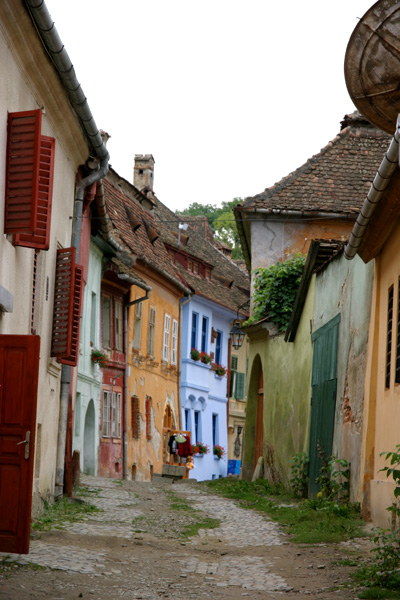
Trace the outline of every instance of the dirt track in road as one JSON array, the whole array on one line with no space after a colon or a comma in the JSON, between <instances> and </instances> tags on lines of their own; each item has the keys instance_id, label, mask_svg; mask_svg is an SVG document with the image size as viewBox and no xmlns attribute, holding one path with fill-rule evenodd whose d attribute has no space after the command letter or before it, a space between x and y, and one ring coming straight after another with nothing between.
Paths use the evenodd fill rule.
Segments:
<instances>
[{"instance_id":1,"label":"dirt track in road","mask_svg":"<svg viewBox=\"0 0 400 600\"><path fill-rule=\"evenodd\" d=\"M239 508L234 501L211 495L197 483L145 482L118 482L85 476L82 483L94 491L87 500L103 511L89 515L83 522L66 524L64 530L53 530L34 535L28 557L2 556L3 564L0 568L0 598L7 600L70 600L80 598L98 600L130 599L157 600L167 598L175 600L236 600L248 597L255 600L313 598L327 600L348 600L358 595L344 585L349 581L349 567L343 566L343 560L368 554L368 541L363 539L341 544L320 545L308 547L292 544L279 526L258 513ZM199 535L188 538L181 536L187 526L209 517L220 520L218 528L200 530Z\"/></svg>"}]
</instances>

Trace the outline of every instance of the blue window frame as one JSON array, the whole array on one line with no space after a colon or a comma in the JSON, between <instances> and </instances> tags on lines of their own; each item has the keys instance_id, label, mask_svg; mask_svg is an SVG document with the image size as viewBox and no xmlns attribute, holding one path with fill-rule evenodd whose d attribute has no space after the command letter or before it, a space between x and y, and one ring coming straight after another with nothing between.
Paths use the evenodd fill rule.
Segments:
<instances>
[{"instance_id":1,"label":"blue window frame","mask_svg":"<svg viewBox=\"0 0 400 600\"><path fill-rule=\"evenodd\" d=\"M191 339L191 348L196 348L197 340L198 319L198 313L193 312L192 314L192 318Z\"/></svg>"},{"instance_id":2,"label":"blue window frame","mask_svg":"<svg viewBox=\"0 0 400 600\"><path fill-rule=\"evenodd\" d=\"M190 421L190 409L185 409L185 429L186 431L190 431L191 422Z\"/></svg>"},{"instance_id":3,"label":"blue window frame","mask_svg":"<svg viewBox=\"0 0 400 600\"><path fill-rule=\"evenodd\" d=\"M221 364L222 354L222 333L218 330L215 345L216 343L215 358L215 362L219 364Z\"/></svg>"},{"instance_id":4,"label":"blue window frame","mask_svg":"<svg viewBox=\"0 0 400 600\"><path fill-rule=\"evenodd\" d=\"M219 441L218 428L218 414L213 414L212 417L212 428L213 442L213 446L218 445Z\"/></svg>"},{"instance_id":5,"label":"blue window frame","mask_svg":"<svg viewBox=\"0 0 400 600\"><path fill-rule=\"evenodd\" d=\"M206 352L207 350L207 340L208 322L208 318L203 316L202 321L201 343L201 351Z\"/></svg>"},{"instance_id":6,"label":"blue window frame","mask_svg":"<svg viewBox=\"0 0 400 600\"><path fill-rule=\"evenodd\" d=\"M194 427L195 429L194 433L195 437L194 443L201 442L201 415L200 411L194 411Z\"/></svg>"}]
</instances>

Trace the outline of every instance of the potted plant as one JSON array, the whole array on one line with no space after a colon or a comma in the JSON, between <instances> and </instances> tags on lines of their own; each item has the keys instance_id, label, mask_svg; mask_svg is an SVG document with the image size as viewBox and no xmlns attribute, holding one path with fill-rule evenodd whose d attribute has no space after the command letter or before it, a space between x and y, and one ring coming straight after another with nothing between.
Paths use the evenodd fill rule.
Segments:
<instances>
[{"instance_id":1,"label":"potted plant","mask_svg":"<svg viewBox=\"0 0 400 600\"><path fill-rule=\"evenodd\" d=\"M197 349L193 348L191 348L190 355L191 359L195 361L198 361L200 358L200 353Z\"/></svg>"},{"instance_id":2,"label":"potted plant","mask_svg":"<svg viewBox=\"0 0 400 600\"><path fill-rule=\"evenodd\" d=\"M194 445L192 445L192 448L193 454L197 455L201 455L201 456L209 453L209 447L205 444L201 444L203 443L199 442Z\"/></svg>"},{"instance_id":3,"label":"potted plant","mask_svg":"<svg viewBox=\"0 0 400 600\"><path fill-rule=\"evenodd\" d=\"M204 351L200 352L200 361L205 364L210 364L211 362L211 356Z\"/></svg>"},{"instance_id":4,"label":"potted plant","mask_svg":"<svg viewBox=\"0 0 400 600\"><path fill-rule=\"evenodd\" d=\"M223 365L216 363L214 363L214 369L216 373L216 375L223 377L226 374L227 370Z\"/></svg>"},{"instance_id":5,"label":"potted plant","mask_svg":"<svg viewBox=\"0 0 400 600\"><path fill-rule=\"evenodd\" d=\"M223 447L219 445L214 445L213 448L213 453L217 458L222 459L225 454L225 451Z\"/></svg>"},{"instance_id":6,"label":"potted plant","mask_svg":"<svg viewBox=\"0 0 400 600\"><path fill-rule=\"evenodd\" d=\"M94 364L98 364L100 367L105 368L108 366L108 359L107 355L100 350L93 348L91 352L91 359Z\"/></svg>"}]
</instances>

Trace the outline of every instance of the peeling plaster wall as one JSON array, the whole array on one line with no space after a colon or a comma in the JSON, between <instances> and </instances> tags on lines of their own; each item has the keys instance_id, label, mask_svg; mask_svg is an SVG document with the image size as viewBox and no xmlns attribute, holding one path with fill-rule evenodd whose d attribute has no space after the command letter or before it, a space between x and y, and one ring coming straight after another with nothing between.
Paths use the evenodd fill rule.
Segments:
<instances>
[{"instance_id":1,"label":"peeling plaster wall","mask_svg":"<svg viewBox=\"0 0 400 600\"><path fill-rule=\"evenodd\" d=\"M366 265L357 255L353 261L347 261L342 254L330 263L316 278L316 293L313 329L315 331L328 322L339 313L341 314L339 329L337 373L337 394L334 431L333 454L351 462L351 479L350 484L352 501L360 501L361 491L359 481L361 449L361 439L363 427L364 390L367 359L368 331L370 319L373 276L373 263Z\"/></svg>"},{"instance_id":2,"label":"peeling plaster wall","mask_svg":"<svg viewBox=\"0 0 400 600\"><path fill-rule=\"evenodd\" d=\"M266 337L252 338L250 333L250 382L248 391L243 472L244 478L250 478L253 471L254 441L258 378L258 368L257 361L262 358L264 399L263 405L264 423L264 441L263 445L264 467L264 476L270 480L281 481L288 486L290 475L289 460L297 452L308 450L310 411L312 351L310 328L310 320L313 316L314 304L314 277L310 284L307 298L294 342L285 343L283 335Z\"/></svg>"}]
</instances>

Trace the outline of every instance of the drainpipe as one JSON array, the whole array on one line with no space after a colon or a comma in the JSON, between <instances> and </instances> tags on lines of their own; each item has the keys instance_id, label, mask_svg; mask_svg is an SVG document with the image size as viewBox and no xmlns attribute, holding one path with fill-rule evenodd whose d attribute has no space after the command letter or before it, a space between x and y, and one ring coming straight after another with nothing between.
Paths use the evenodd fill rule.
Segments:
<instances>
[{"instance_id":1,"label":"drainpipe","mask_svg":"<svg viewBox=\"0 0 400 600\"><path fill-rule=\"evenodd\" d=\"M357 253L360 246L366 229L375 211L376 207L388 185L392 176L396 169L399 161L400 122L400 114L397 119L396 130L393 138L380 166L359 214L355 223L349 240L344 249L345 259L352 260Z\"/></svg>"},{"instance_id":2,"label":"drainpipe","mask_svg":"<svg viewBox=\"0 0 400 600\"><path fill-rule=\"evenodd\" d=\"M43 0L25 0L28 11L49 56L80 122L88 141L88 145L92 153L100 162L100 167L78 183L76 187L74 210L74 217L71 243L76 249L77 263L79 258L81 226L84 191L86 187L100 180L106 175L108 168L109 155L95 122L86 98L76 76L74 68L66 50L60 38L50 14ZM55 497L59 498L63 492L64 469L68 408L71 377L71 367L63 364L61 376L60 405L55 490Z\"/></svg>"},{"instance_id":3,"label":"drainpipe","mask_svg":"<svg viewBox=\"0 0 400 600\"><path fill-rule=\"evenodd\" d=\"M129 275L122 274L118 277L124 280L143 289L146 293L146 295L124 304L124 318L123 339L124 351L126 358L126 363L128 360L128 308L134 305L149 299L149 294L152 289L151 287L144 284ZM123 479L128 480L127 457L127 429L128 407L128 365L124 372L124 380L123 385L124 389L123 400Z\"/></svg>"},{"instance_id":4,"label":"drainpipe","mask_svg":"<svg viewBox=\"0 0 400 600\"><path fill-rule=\"evenodd\" d=\"M179 419L178 426L180 423L182 430L184 427L184 423L180 422L182 421L181 390L181 369L178 369L178 403ZM179 335L181 340L182 324L182 307L186 304L191 300L193 294L189 294L187 298L180 303L179 308ZM178 344L179 352L178 365L181 365L181 348L182 344L180 343Z\"/></svg>"}]
</instances>

